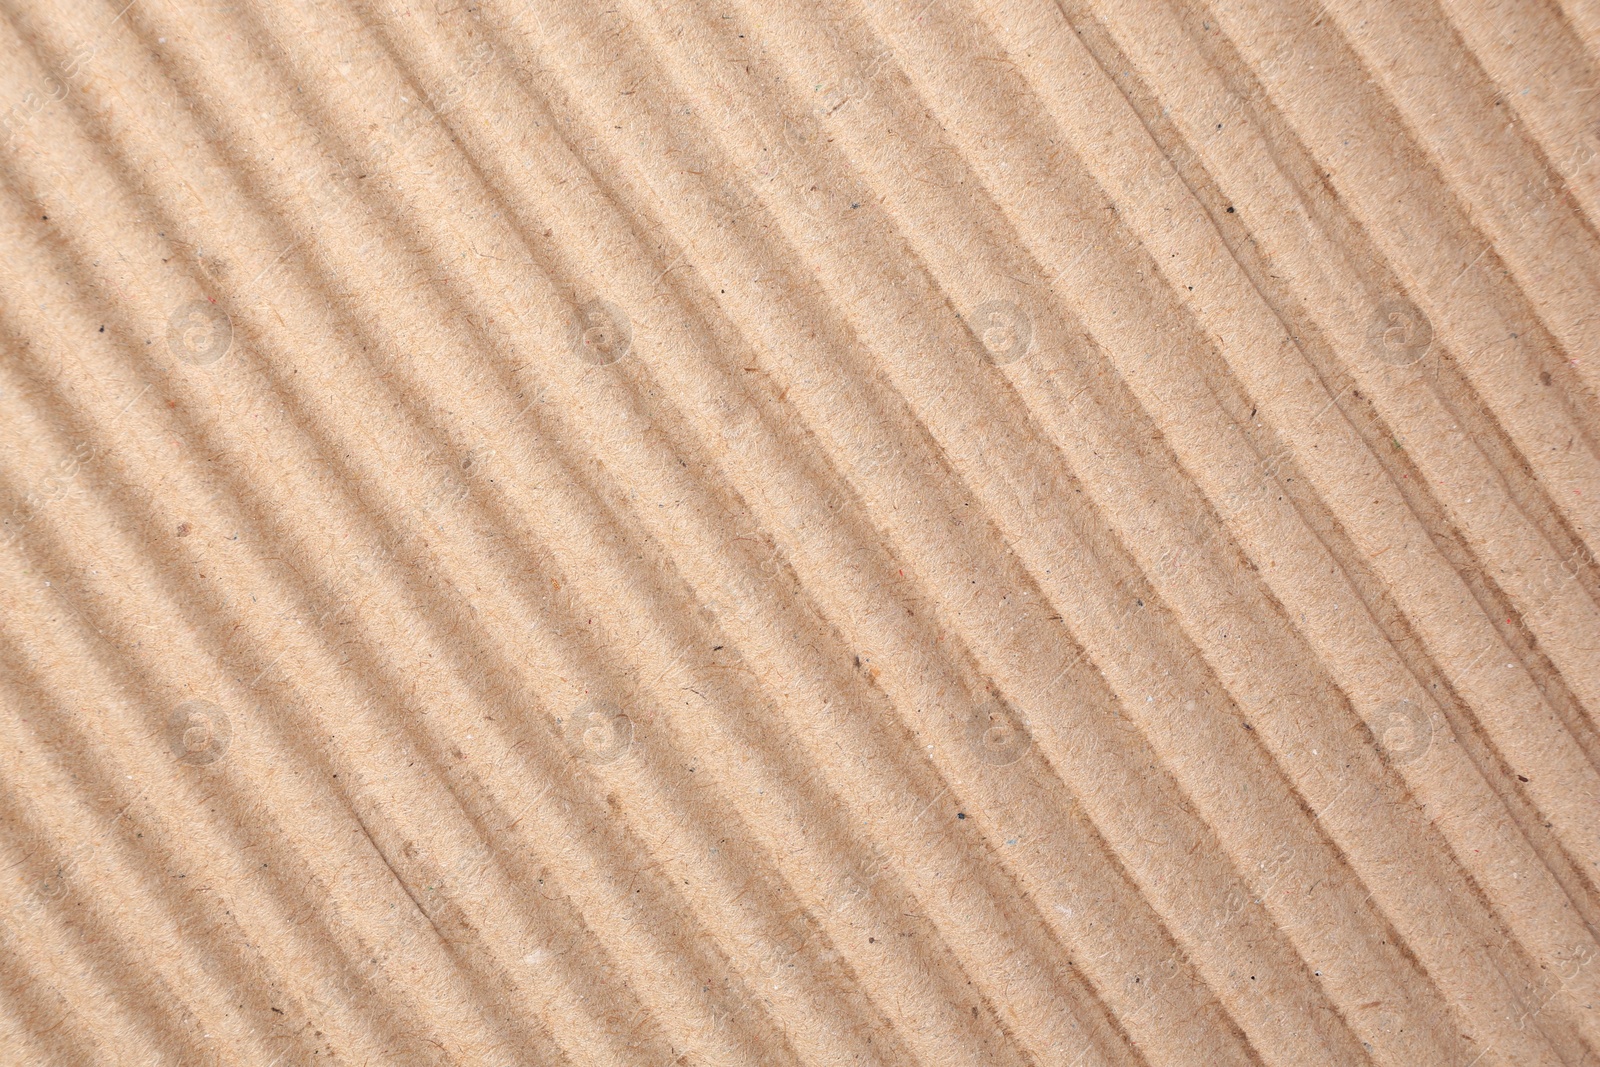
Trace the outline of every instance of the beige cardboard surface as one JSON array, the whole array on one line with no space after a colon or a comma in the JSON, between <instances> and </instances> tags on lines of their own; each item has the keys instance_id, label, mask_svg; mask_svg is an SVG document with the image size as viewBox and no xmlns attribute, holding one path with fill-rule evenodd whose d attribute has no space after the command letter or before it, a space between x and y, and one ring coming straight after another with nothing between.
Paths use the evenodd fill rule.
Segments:
<instances>
[{"instance_id":1,"label":"beige cardboard surface","mask_svg":"<svg viewBox=\"0 0 1600 1067\"><path fill-rule=\"evenodd\" d=\"M1590 0L1195 0L619 0L7 1L0 5L0 202L0 1064L792 1065L1579 1065L1600 1063L1600 235L1600 9Z\"/></svg>"}]
</instances>

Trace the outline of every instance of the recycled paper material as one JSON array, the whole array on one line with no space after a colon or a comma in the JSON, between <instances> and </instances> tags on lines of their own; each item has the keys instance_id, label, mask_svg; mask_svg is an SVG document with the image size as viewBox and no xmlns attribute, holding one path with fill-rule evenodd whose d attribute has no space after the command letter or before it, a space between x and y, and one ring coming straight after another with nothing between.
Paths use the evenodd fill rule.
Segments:
<instances>
[{"instance_id":1,"label":"recycled paper material","mask_svg":"<svg viewBox=\"0 0 1600 1067\"><path fill-rule=\"evenodd\" d=\"M1298 1065L1569 1067L1600 1063L1600 16L1591 0L722 0L11 0L0 11L0 1064L476 1067Z\"/></svg>"}]
</instances>

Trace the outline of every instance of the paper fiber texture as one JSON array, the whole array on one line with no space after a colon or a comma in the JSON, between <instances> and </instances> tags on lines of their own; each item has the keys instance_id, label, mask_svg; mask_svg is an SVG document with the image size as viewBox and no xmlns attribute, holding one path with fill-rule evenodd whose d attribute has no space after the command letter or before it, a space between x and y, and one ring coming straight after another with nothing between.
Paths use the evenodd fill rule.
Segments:
<instances>
[{"instance_id":1,"label":"paper fiber texture","mask_svg":"<svg viewBox=\"0 0 1600 1067\"><path fill-rule=\"evenodd\" d=\"M1579 1065L1600 1063L1600 11L1591 0L1059 0L439 0L5 0L0 29L0 1063L34 1065L1245 1065Z\"/></svg>"}]
</instances>

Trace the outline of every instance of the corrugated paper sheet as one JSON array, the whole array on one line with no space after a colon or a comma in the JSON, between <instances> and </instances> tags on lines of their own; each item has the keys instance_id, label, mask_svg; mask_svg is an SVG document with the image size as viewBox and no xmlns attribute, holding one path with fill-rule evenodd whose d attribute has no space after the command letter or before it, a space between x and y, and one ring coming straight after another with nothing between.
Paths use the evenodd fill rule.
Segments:
<instances>
[{"instance_id":1,"label":"corrugated paper sheet","mask_svg":"<svg viewBox=\"0 0 1600 1067\"><path fill-rule=\"evenodd\" d=\"M1302 1065L1515 1067L1600 1064L1600 8L1594 0L685 0L5 0L0 21L0 1061L8 1065L468 1065L472 1067Z\"/></svg>"}]
</instances>

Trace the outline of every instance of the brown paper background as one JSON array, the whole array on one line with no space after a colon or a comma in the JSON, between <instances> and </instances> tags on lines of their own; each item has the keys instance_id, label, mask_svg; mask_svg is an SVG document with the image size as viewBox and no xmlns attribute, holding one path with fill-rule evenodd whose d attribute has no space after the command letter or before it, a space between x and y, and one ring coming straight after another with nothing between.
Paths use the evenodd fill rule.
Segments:
<instances>
[{"instance_id":1,"label":"brown paper background","mask_svg":"<svg viewBox=\"0 0 1600 1067\"><path fill-rule=\"evenodd\" d=\"M622 0L6 1L0 16L0 772L0 1060L7 1064L984 1065L1218 1064L1571 1065L1600 1063L1600 565L1600 9L1590 0L1177 0Z\"/></svg>"}]
</instances>

